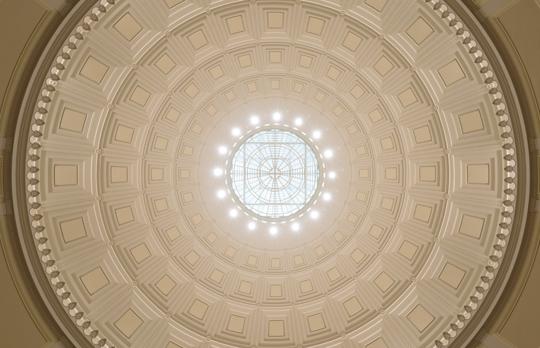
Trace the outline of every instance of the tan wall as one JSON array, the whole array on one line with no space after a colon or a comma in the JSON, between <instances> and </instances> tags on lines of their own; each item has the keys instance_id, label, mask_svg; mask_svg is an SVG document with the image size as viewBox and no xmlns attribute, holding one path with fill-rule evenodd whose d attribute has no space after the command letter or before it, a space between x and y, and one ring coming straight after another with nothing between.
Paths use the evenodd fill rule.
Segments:
<instances>
[{"instance_id":1,"label":"tan wall","mask_svg":"<svg viewBox=\"0 0 540 348\"><path fill-rule=\"evenodd\" d=\"M11 143L19 105L28 79L41 50L63 16L55 11L55 6L63 6L59 13L64 13L70 2L59 0L0 0L0 205L0 335L2 348L25 348L44 347L46 343L58 340L61 334L46 310L33 286L17 242L17 237L10 206L10 180ZM538 226L540 204L536 203L540 198L538 167L540 152L540 6L536 0L466 0L488 29L507 62L520 96L528 123L533 173L533 185L532 206L523 247L513 275L500 303L472 345L493 348L501 347L540 348L540 322L537 317L540 312L540 230Z\"/></svg>"},{"instance_id":2,"label":"tan wall","mask_svg":"<svg viewBox=\"0 0 540 348\"><path fill-rule=\"evenodd\" d=\"M483 345L487 348L496 347L536 348L540 347L540 322L538 318L540 311L540 215L540 181L539 170L540 140L540 1L536 0L478 0L474 2L487 6L491 3L500 6L500 11L496 10L498 6L491 6L495 9L493 17L482 8L475 12L484 23L506 61L521 99L523 111L527 123L532 171L531 182L532 186L531 201L526 232L518 260L508 286L494 312L477 341L485 340L484 333L488 332L496 337Z\"/></svg>"},{"instance_id":3,"label":"tan wall","mask_svg":"<svg viewBox=\"0 0 540 348\"><path fill-rule=\"evenodd\" d=\"M5 348L34 348L43 347L46 343L57 341L61 333L41 302L38 294L32 283L19 247L17 233L13 218L11 204L11 187L10 180L11 146L19 106L25 87L40 53L62 18L58 13L46 7L45 2L26 0L0 0L0 150L0 300L0 347Z\"/></svg>"}]
</instances>

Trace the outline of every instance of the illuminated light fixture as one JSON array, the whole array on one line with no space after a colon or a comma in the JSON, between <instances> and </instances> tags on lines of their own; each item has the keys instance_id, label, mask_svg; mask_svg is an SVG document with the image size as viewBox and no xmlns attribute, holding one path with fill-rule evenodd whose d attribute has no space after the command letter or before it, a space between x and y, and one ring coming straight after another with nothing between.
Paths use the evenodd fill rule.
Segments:
<instances>
[{"instance_id":1,"label":"illuminated light fixture","mask_svg":"<svg viewBox=\"0 0 540 348\"><path fill-rule=\"evenodd\" d=\"M291 230L295 232L299 232L300 228L300 224L297 222L295 222L291 224Z\"/></svg>"},{"instance_id":2,"label":"illuminated light fixture","mask_svg":"<svg viewBox=\"0 0 540 348\"><path fill-rule=\"evenodd\" d=\"M259 124L260 122L260 120L259 116L255 115L252 115L250 118L250 124L254 126Z\"/></svg>"},{"instance_id":3,"label":"illuminated light fixture","mask_svg":"<svg viewBox=\"0 0 540 348\"><path fill-rule=\"evenodd\" d=\"M270 236L274 236L273 237L277 236L279 231L277 227L276 226L272 226L269 228L269 232Z\"/></svg>"},{"instance_id":4,"label":"illuminated light fixture","mask_svg":"<svg viewBox=\"0 0 540 348\"><path fill-rule=\"evenodd\" d=\"M327 192L326 192L322 194L322 199L325 201L329 201L333 198L332 197L331 193Z\"/></svg>"},{"instance_id":5,"label":"illuminated light fixture","mask_svg":"<svg viewBox=\"0 0 540 348\"><path fill-rule=\"evenodd\" d=\"M302 118L300 117L296 117L298 118L295 118L294 122L295 126L299 127L302 126L304 122Z\"/></svg>"},{"instance_id":6,"label":"illuminated light fixture","mask_svg":"<svg viewBox=\"0 0 540 348\"><path fill-rule=\"evenodd\" d=\"M336 172L332 171L331 170L328 174L329 179L333 180L336 179L337 175Z\"/></svg>"},{"instance_id":7,"label":"illuminated light fixture","mask_svg":"<svg viewBox=\"0 0 540 348\"><path fill-rule=\"evenodd\" d=\"M235 137L239 137L240 136L242 132L240 128L239 128L236 127L231 130L231 134Z\"/></svg>"},{"instance_id":8,"label":"illuminated light fixture","mask_svg":"<svg viewBox=\"0 0 540 348\"><path fill-rule=\"evenodd\" d=\"M313 139L317 140L321 138L322 134L323 133L319 130L314 130L312 134Z\"/></svg>"},{"instance_id":9,"label":"illuminated light fixture","mask_svg":"<svg viewBox=\"0 0 540 348\"><path fill-rule=\"evenodd\" d=\"M272 115L272 119L277 122L281 121L282 119L282 115L281 113L276 111Z\"/></svg>"},{"instance_id":10,"label":"illuminated light fixture","mask_svg":"<svg viewBox=\"0 0 540 348\"><path fill-rule=\"evenodd\" d=\"M221 155L226 155L228 151L227 147L225 146L219 146L218 149L218 153Z\"/></svg>"},{"instance_id":11,"label":"illuminated light fixture","mask_svg":"<svg viewBox=\"0 0 540 348\"><path fill-rule=\"evenodd\" d=\"M253 231L255 230L257 226L256 222L252 221L250 222L249 222L247 226L248 228L248 230Z\"/></svg>"},{"instance_id":12,"label":"illuminated light fixture","mask_svg":"<svg viewBox=\"0 0 540 348\"><path fill-rule=\"evenodd\" d=\"M315 220L319 219L320 215L320 213L318 211L314 210L309 213L311 214L309 214L311 219Z\"/></svg>"},{"instance_id":13,"label":"illuminated light fixture","mask_svg":"<svg viewBox=\"0 0 540 348\"><path fill-rule=\"evenodd\" d=\"M323 156L327 159L329 159L333 157L334 156L334 152L330 149L328 149L324 151Z\"/></svg>"},{"instance_id":14,"label":"illuminated light fixture","mask_svg":"<svg viewBox=\"0 0 540 348\"><path fill-rule=\"evenodd\" d=\"M217 167L213 169L213 172L214 176L219 177L223 175L224 173L223 169L218 167Z\"/></svg>"},{"instance_id":15,"label":"illuminated light fixture","mask_svg":"<svg viewBox=\"0 0 540 348\"><path fill-rule=\"evenodd\" d=\"M218 190L216 194L219 199L224 199L226 196L227 195L225 190Z\"/></svg>"},{"instance_id":16,"label":"illuminated light fixture","mask_svg":"<svg viewBox=\"0 0 540 348\"><path fill-rule=\"evenodd\" d=\"M229 216L232 218L237 218L239 214L238 210L236 209L231 209L229 212Z\"/></svg>"}]
</instances>

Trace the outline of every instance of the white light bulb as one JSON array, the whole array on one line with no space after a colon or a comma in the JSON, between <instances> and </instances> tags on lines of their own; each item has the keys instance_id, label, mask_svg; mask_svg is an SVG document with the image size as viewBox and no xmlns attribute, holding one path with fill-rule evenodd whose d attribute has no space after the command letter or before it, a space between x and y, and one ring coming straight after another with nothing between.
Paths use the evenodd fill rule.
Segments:
<instances>
[{"instance_id":1,"label":"white light bulb","mask_svg":"<svg viewBox=\"0 0 540 348\"><path fill-rule=\"evenodd\" d=\"M225 146L219 146L218 149L218 153L221 155L226 155L228 151L227 147Z\"/></svg>"},{"instance_id":2,"label":"white light bulb","mask_svg":"<svg viewBox=\"0 0 540 348\"><path fill-rule=\"evenodd\" d=\"M333 180L336 179L337 175L336 172L332 171L331 170L328 174L329 179Z\"/></svg>"},{"instance_id":3,"label":"white light bulb","mask_svg":"<svg viewBox=\"0 0 540 348\"><path fill-rule=\"evenodd\" d=\"M322 134L323 133L319 130L314 130L312 134L313 139L317 140L321 138Z\"/></svg>"},{"instance_id":4,"label":"white light bulb","mask_svg":"<svg viewBox=\"0 0 540 348\"><path fill-rule=\"evenodd\" d=\"M329 159L333 157L334 156L334 152L330 149L326 149L328 150L325 150L323 154L326 159Z\"/></svg>"},{"instance_id":5,"label":"white light bulb","mask_svg":"<svg viewBox=\"0 0 540 348\"><path fill-rule=\"evenodd\" d=\"M239 137L241 134L241 129L236 127L231 130L231 134L235 137Z\"/></svg>"},{"instance_id":6,"label":"white light bulb","mask_svg":"<svg viewBox=\"0 0 540 348\"><path fill-rule=\"evenodd\" d=\"M295 232L298 232L300 229L300 224L297 222L295 222L291 224L291 230Z\"/></svg>"},{"instance_id":7,"label":"white light bulb","mask_svg":"<svg viewBox=\"0 0 540 348\"><path fill-rule=\"evenodd\" d=\"M272 115L272 119L277 122L282 120L282 114L279 112L274 112Z\"/></svg>"},{"instance_id":8,"label":"white light bulb","mask_svg":"<svg viewBox=\"0 0 540 348\"><path fill-rule=\"evenodd\" d=\"M254 221L250 222L249 221L247 228L248 226L248 230L253 231L256 229L257 225Z\"/></svg>"},{"instance_id":9,"label":"white light bulb","mask_svg":"<svg viewBox=\"0 0 540 348\"><path fill-rule=\"evenodd\" d=\"M218 190L216 194L219 199L224 199L226 196L226 191L224 190Z\"/></svg>"},{"instance_id":10,"label":"white light bulb","mask_svg":"<svg viewBox=\"0 0 540 348\"><path fill-rule=\"evenodd\" d=\"M302 118L301 117L297 117L294 121L295 126L299 126L298 127L302 126L304 122Z\"/></svg>"},{"instance_id":11,"label":"white light bulb","mask_svg":"<svg viewBox=\"0 0 540 348\"><path fill-rule=\"evenodd\" d=\"M277 227L275 226L271 226L269 229L269 234L274 237L275 236L277 236L279 231Z\"/></svg>"},{"instance_id":12,"label":"white light bulb","mask_svg":"<svg viewBox=\"0 0 540 348\"><path fill-rule=\"evenodd\" d=\"M238 214L238 210L234 209L232 209L229 211L229 215L231 218L235 218L238 217L239 213Z\"/></svg>"},{"instance_id":13,"label":"white light bulb","mask_svg":"<svg viewBox=\"0 0 540 348\"><path fill-rule=\"evenodd\" d=\"M258 125L260 121L260 118L256 115L252 115L250 118L250 124L256 126L254 125Z\"/></svg>"},{"instance_id":14,"label":"white light bulb","mask_svg":"<svg viewBox=\"0 0 540 348\"><path fill-rule=\"evenodd\" d=\"M214 168L213 172L214 176L219 177L223 175L223 173L224 173L222 168L217 167L215 168Z\"/></svg>"},{"instance_id":15,"label":"white light bulb","mask_svg":"<svg viewBox=\"0 0 540 348\"><path fill-rule=\"evenodd\" d=\"M330 201L332 200L332 196L331 193L327 192L326 192L324 193L323 193L322 197L324 201Z\"/></svg>"}]
</instances>

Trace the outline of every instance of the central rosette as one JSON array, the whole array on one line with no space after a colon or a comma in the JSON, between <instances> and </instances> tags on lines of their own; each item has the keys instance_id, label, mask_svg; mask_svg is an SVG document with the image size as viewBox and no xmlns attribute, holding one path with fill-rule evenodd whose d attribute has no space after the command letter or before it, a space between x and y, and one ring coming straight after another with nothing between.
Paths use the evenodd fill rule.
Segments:
<instances>
[{"instance_id":1,"label":"central rosette","mask_svg":"<svg viewBox=\"0 0 540 348\"><path fill-rule=\"evenodd\" d=\"M321 167L320 158L315 147L308 138L298 131L284 127L268 126L254 131L245 135L240 142L234 146L227 168L227 183L234 200L249 214L260 220L275 222L286 221L301 215L307 211L318 195L321 185Z\"/></svg>"}]
</instances>

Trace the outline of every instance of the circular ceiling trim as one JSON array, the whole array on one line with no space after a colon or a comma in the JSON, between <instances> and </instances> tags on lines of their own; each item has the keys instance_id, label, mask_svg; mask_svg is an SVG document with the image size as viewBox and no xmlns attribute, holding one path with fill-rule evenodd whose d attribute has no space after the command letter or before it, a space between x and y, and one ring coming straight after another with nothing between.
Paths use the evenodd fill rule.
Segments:
<instances>
[{"instance_id":1,"label":"circular ceiling trim","mask_svg":"<svg viewBox=\"0 0 540 348\"><path fill-rule=\"evenodd\" d=\"M84 39L86 34L111 7L114 1L102 1L91 10L69 39L61 54L57 58L44 85L40 99L37 103L32 126L29 133L27 173L28 193L28 208L37 241L37 249L45 266L45 270L51 277L51 283L70 314L76 319L76 323L95 345L110 347L106 339L99 334L85 318L65 288L66 283L60 279L54 260L50 254L51 250L47 245L47 238L40 221L43 217L40 213L38 183L40 140L49 105L54 96L55 89L69 60L79 41ZM506 199L502 202L504 211L497 242L486 266L486 270L468 304L451 327L435 343L435 347L449 345L468 319L472 317L489 288L490 279L494 279L503 256L507 237L520 234L520 230L510 233L513 223L515 197L517 174L515 156L526 156L526 151L520 151L520 155L515 153L512 124L519 123L518 128L523 135L521 120L509 119L506 113L506 102L494 73L484 58L484 54L463 24L442 1L433 0L429 2L437 13L454 28L485 77L493 103L500 118L501 135L505 143L504 147L506 164L504 169L507 176L505 191ZM520 171L521 181L517 187L520 191L526 190L528 177ZM526 204L526 198L521 198L518 203ZM519 151L526 147L526 142L524 141ZM526 161L520 166L527 167Z\"/></svg>"}]
</instances>

